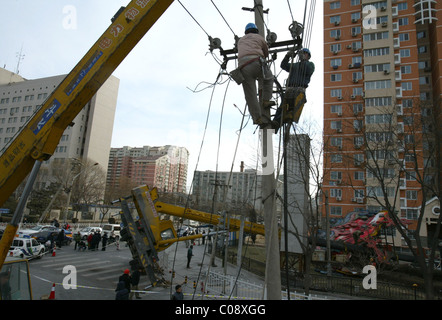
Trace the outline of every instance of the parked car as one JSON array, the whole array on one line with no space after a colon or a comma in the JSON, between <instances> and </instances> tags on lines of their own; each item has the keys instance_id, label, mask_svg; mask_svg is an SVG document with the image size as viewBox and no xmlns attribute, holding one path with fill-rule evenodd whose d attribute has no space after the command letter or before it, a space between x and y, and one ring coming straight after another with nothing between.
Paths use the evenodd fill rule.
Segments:
<instances>
[{"instance_id":1,"label":"parked car","mask_svg":"<svg viewBox=\"0 0 442 320\"><path fill-rule=\"evenodd\" d=\"M58 237L58 235L61 229L57 229L56 231L46 230L36 233L31 235L32 238L37 240L40 243L44 245L49 239L49 236L52 234L54 241L57 241ZM66 234L67 231L65 229L65 235L63 243L63 245L68 245L72 242L72 238L71 234Z\"/></svg>"},{"instance_id":2,"label":"parked car","mask_svg":"<svg viewBox=\"0 0 442 320\"><path fill-rule=\"evenodd\" d=\"M112 232L113 232L114 237L117 239L121 238L120 237L121 226L118 224L107 224L103 226L103 230L105 234L106 233L107 236L110 240Z\"/></svg>"},{"instance_id":3,"label":"parked car","mask_svg":"<svg viewBox=\"0 0 442 320\"><path fill-rule=\"evenodd\" d=\"M98 227L86 227L80 230L81 239L86 240L89 235L89 234L93 233L98 232L102 233L102 228Z\"/></svg>"},{"instance_id":4,"label":"parked car","mask_svg":"<svg viewBox=\"0 0 442 320\"><path fill-rule=\"evenodd\" d=\"M21 237L25 236L26 235L31 235L38 232L43 231L55 231L60 229L56 227L51 225L38 225L34 227L29 229L19 230L18 232L18 236Z\"/></svg>"},{"instance_id":5,"label":"parked car","mask_svg":"<svg viewBox=\"0 0 442 320\"><path fill-rule=\"evenodd\" d=\"M45 250L45 246L41 244L36 240L32 238L15 238L13 241L8 254L11 257L17 257L27 259L41 258L44 254Z\"/></svg>"}]
</instances>

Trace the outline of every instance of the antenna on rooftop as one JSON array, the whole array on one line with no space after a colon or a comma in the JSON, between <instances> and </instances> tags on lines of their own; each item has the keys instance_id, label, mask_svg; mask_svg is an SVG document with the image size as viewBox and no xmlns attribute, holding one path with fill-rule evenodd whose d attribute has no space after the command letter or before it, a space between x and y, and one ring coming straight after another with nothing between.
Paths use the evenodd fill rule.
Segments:
<instances>
[{"instance_id":1,"label":"antenna on rooftop","mask_svg":"<svg viewBox=\"0 0 442 320\"><path fill-rule=\"evenodd\" d=\"M19 67L22 60L24 60L25 55L21 52L23 52L23 44L19 53L17 51L16 56L18 60L17 62L17 66L15 72L17 74L19 74Z\"/></svg>"}]
</instances>

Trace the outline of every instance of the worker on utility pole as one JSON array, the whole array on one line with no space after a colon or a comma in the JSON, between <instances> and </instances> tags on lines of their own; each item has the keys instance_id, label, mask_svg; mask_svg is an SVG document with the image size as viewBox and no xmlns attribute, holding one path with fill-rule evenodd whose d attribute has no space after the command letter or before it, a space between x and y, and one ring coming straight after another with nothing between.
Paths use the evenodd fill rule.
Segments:
<instances>
[{"instance_id":1,"label":"worker on utility pole","mask_svg":"<svg viewBox=\"0 0 442 320\"><path fill-rule=\"evenodd\" d=\"M248 105L249 112L253 120L254 124L258 125L263 129L272 125L272 120L265 115L265 108L269 108L276 104L271 100L274 80L273 75L266 63L266 59L269 54L269 49L264 37L259 34L258 27L253 23L247 23L245 30L245 34L238 42L238 64L244 79L242 84L246 101ZM262 88L261 101L258 101L257 92L256 81L260 82Z\"/></svg>"},{"instance_id":2,"label":"worker on utility pole","mask_svg":"<svg viewBox=\"0 0 442 320\"><path fill-rule=\"evenodd\" d=\"M311 55L310 49L302 48L299 52L295 53L293 50L289 51L281 62L281 68L289 73L286 92L285 92L281 106L277 109L274 118L280 125L282 115L284 123L288 123L293 121L297 122L299 118L300 112L307 101L305 92L311 79L311 77L315 70L315 66L313 62L310 61ZM293 59L297 53L300 62L290 63L290 59Z\"/></svg>"}]
</instances>

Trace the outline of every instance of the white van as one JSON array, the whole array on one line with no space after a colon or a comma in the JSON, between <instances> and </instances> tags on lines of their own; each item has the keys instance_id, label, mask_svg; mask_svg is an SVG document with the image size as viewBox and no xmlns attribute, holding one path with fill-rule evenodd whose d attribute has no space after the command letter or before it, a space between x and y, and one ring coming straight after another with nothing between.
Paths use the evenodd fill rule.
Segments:
<instances>
[{"instance_id":1,"label":"white van","mask_svg":"<svg viewBox=\"0 0 442 320\"><path fill-rule=\"evenodd\" d=\"M102 228L103 232L106 233L107 237L110 238L113 231L115 237L119 239L120 238L120 234L121 226L118 224L105 224Z\"/></svg>"}]
</instances>

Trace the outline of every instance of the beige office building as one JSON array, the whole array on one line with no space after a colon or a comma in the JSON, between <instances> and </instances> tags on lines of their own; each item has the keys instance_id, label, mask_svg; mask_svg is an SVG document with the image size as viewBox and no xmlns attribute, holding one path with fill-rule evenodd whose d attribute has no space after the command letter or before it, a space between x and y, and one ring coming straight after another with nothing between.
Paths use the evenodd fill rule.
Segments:
<instances>
[{"instance_id":1,"label":"beige office building","mask_svg":"<svg viewBox=\"0 0 442 320\"><path fill-rule=\"evenodd\" d=\"M106 173L108 164L119 85L119 79L111 75L96 94L86 105L73 121L74 125L67 128L62 136L53 156L44 164L47 165L55 160L64 159L75 159L84 160L88 159L99 164ZM31 117L43 104L47 98L66 76L63 75L30 80L0 67L0 150L3 150Z\"/></svg>"}]
</instances>

